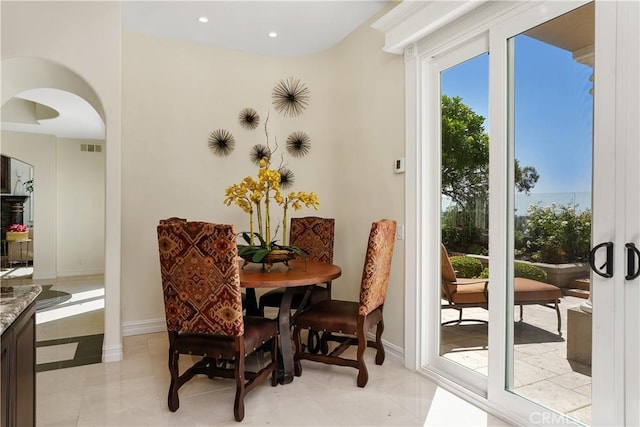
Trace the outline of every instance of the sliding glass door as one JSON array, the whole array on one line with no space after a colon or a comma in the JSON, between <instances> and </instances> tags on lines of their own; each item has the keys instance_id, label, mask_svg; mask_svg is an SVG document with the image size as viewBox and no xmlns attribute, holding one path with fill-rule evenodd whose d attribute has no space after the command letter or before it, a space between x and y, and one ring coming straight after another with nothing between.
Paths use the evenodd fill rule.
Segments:
<instances>
[{"instance_id":1,"label":"sliding glass door","mask_svg":"<svg viewBox=\"0 0 640 427\"><path fill-rule=\"evenodd\" d=\"M424 49L414 86L421 89L417 110L423 112L418 141L417 209L426 213L417 223L422 241L418 243L418 308L421 334L417 360L423 370L433 372L452 388L491 407L506 409L510 417L524 424L637 424L640 420L640 341L638 307L640 303L640 263L639 194L638 163L638 4L631 2L533 2L509 7L491 20L486 9L479 8L478 16L486 20L474 32L461 25L458 35L436 36L420 46Z\"/></svg>"}]
</instances>

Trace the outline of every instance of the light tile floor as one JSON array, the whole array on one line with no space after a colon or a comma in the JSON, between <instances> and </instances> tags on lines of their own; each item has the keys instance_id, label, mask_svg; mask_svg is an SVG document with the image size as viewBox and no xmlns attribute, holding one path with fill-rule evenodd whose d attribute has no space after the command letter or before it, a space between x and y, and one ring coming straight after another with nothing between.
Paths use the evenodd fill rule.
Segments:
<instances>
[{"instance_id":1,"label":"light tile floor","mask_svg":"<svg viewBox=\"0 0 640 427\"><path fill-rule=\"evenodd\" d=\"M37 426L117 425L121 426L158 425L238 425L233 419L234 384L228 380L193 379L180 390L181 407L176 413L170 413L165 402L169 383L166 333L124 337L124 361L95 364L37 373ZM247 395L244 425L257 426L321 425L364 426L393 425L423 426L462 425L509 425L462 400L428 380L405 369L398 360L388 356L382 368L373 364L374 351L366 352L371 379L364 389L355 387L355 370L303 361L303 376L284 386L271 387L266 383ZM590 417L590 376L566 363L566 341L550 331L555 331L555 312L543 308L525 307L525 331L539 325L520 342L516 342L516 392L542 403L556 404L556 408L586 423ZM486 375L487 368L486 326L468 326L447 327L443 340L444 355ZM100 309L37 325L37 340L43 340L103 332L104 310ZM46 285L55 282L53 289L74 293L90 291L102 288L102 275L42 281ZM567 296L563 301L563 321L566 337L566 309L584 300ZM486 317L486 311L479 309L478 313L464 313Z\"/></svg>"},{"instance_id":2,"label":"light tile floor","mask_svg":"<svg viewBox=\"0 0 640 427\"><path fill-rule=\"evenodd\" d=\"M37 418L39 426L63 425L68 426L102 425L135 426L145 425L162 426L193 426L197 425L234 426L402 426L481 425L506 426L507 424L440 388L430 381L407 370L396 360L388 357L383 366L374 365L374 351L367 351L370 380L365 388L358 388L355 383L355 370L351 368L330 366L303 361L303 374L290 384L271 387L268 382L257 387L245 398L245 418L241 425L233 421L233 402L235 390L233 381L220 379L210 380L205 377L195 377L180 390L180 408L173 414L167 409L166 398L169 382L167 366L167 340L165 332L124 338L125 359L121 362L90 365L38 373Z\"/></svg>"}]
</instances>

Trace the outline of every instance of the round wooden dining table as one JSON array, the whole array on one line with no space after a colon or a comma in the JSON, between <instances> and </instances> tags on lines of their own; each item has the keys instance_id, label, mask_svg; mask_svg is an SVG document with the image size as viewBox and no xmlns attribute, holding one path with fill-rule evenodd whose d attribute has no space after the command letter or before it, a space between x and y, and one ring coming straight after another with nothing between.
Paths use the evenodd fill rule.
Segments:
<instances>
[{"instance_id":1,"label":"round wooden dining table","mask_svg":"<svg viewBox=\"0 0 640 427\"><path fill-rule=\"evenodd\" d=\"M278 325L280 337L280 351L282 358L282 369L279 375L279 383L287 384L293 381L294 373L294 356L291 344L291 304L295 287L308 286L308 291L293 317L303 308L311 292L311 286L332 281L341 275L341 268L333 264L323 263L307 260L292 260L288 262L288 266L282 263L274 264L269 272L260 264L250 263L240 269L240 283L247 291L247 315L259 315L255 290L257 288L286 288L278 312Z\"/></svg>"}]
</instances>

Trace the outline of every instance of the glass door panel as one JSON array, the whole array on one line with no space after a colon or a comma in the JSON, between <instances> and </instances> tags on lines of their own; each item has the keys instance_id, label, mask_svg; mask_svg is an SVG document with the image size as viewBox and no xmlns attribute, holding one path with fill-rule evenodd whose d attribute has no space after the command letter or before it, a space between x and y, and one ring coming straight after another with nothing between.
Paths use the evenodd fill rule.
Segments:
<instances>
[{"instance_id":1,"label":"glass door panel","mask_svg":"<svg viewBox=\"0 0 640 427\"><path fill-rule=\"evenodd\" d=\"M513 226L509 240L510 262L508 272L510 280L507 296L507 330L507 390L588 425L591 419L591 320L589 252L591 247L593 132L594 4L590 3L520 34L508 40L509 72L511 82L509 95L513 162L510 169L513 182ZM542 412L539 420L531 419L535 423L544 422Z\"/></svg>"},{"instance_id":2,"label":"glass door panel","mask_svg":"<svg viewBox=\"0 0 640 427\"><path fill-rule=\"evenodd\" d=\"M488 366L488 311L486 269L488 257L488 190L489 138L487 133L488 101L488 54L484 53L448 68L440 73L441 121L441 259L442 287L440 303L440 330L439 355L486 377Z\"/></svg>"}]
</instances>

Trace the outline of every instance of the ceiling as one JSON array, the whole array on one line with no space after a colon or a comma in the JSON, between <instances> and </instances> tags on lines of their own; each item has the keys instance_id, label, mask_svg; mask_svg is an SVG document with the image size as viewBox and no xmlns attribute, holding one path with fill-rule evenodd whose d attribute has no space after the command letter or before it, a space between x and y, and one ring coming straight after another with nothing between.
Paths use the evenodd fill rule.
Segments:
<instances>
[{"instance_id":1,"label":"ceiling","mask_svg":"<svg viewBox=\"0 0 640 427\"><path fill-rule=\"evenodd\" d=\"M123 31L143 33L174 39L256 54L275 56L307 55L325 50L336 44L383 8L390 1L362 0L351 1L343 0L312 1L308 0L268 1L215 0L211 1L122 1L122 21ZM47 106L59 113L57 117L40 119L29 122L9 122L3 110L2 129L31 133L51 134L61 137L91 139L104 139L104 125L90 105L80 98L76 99L67 92L43 88L17 94L16 98L27 100ZM198 19L204 16L208 18L208 23L201 23ZM278 37L269 37L268 32L276 32Z\"/></svg>"},{"instance_id":2,"label":"ceiling","mask_svg":"<svg viewBox=\"0 0 640 427\"><path fill-rule=\"evenodd\" d=\"M294 1L253 1L228 0L222 1L127 1L122 3L122 24L125 31L145 33L163 37L210 45L222 48L273 56L305 55L328 49L337 43L385 6L389 1L360 0L352 1L343 0L325 1L298 0ZM199 23L198 18L203 16L208 18L208 23ZM276 38L268 37L270 32L278 33Z\"/></svg>"}]
</instances>

